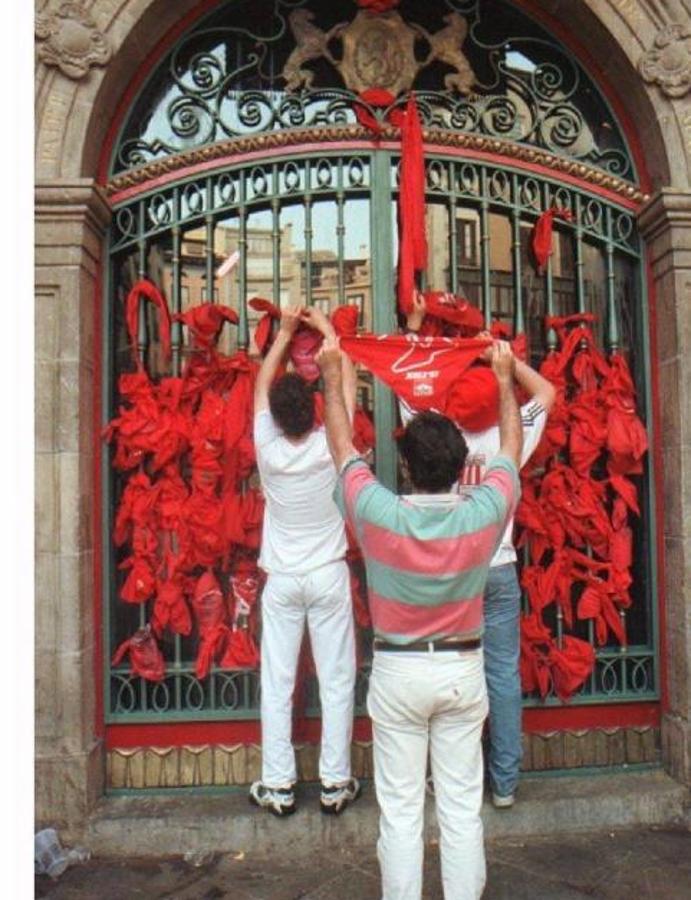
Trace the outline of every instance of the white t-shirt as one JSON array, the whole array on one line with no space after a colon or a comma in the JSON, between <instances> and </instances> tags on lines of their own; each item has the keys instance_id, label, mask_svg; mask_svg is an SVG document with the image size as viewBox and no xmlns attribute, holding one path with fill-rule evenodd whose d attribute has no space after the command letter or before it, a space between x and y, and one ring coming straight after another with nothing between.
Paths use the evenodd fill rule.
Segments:
<instances>
[{"instance_id":1,"label":"white t-shirt","mask_svg":"<svg viewBox=\"0 0 691 900\"><path fill-rule=\"evenodd\" d=\"M344 521L332 498L337 478L336 470L328 447L324 427L316 428L298 443L293 443L286 438L267 408L256 414L254 421L254 437L259 474L266 503L264 517L259 565L268 573L301 575L327 564L344 558L346 550Z\"/></svg>"},{"instance_id":2,"label":"white t-shirt","mask_svg":"<svg viewBox=\"0 0 691 900\"><path fill-rule=\"evenodd\" d=\"M497 454L500 446L498 425L481 432L468 432L461 429L468 448L468 453L460 482L461 489L480 484L485 476L486 467ZM534 399L522 406L520 410L523 434L523 444L521 460L521 468L527 462L539 443L547 420L547 414L543 406ZM513 517L508 523L498 548L489 566L495 567L516 561L516 553L513 544Z\"/></svg>"}]
</instances>

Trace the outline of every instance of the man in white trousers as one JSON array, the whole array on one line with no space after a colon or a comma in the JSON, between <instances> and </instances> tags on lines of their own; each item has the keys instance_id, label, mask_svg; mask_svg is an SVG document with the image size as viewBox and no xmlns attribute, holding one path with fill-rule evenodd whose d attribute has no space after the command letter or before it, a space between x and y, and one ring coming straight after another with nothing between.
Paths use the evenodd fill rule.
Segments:
<instances>
[{"instance_id":1,"label":"man in white trousers","mask_svg":"<svg viewBox=\"0 0 691 900\"><path fill-rule=\"evenodd\" d=\"M500 388L500 451L488 466L482 484L464 496L452 491L468 453L462 435L448 417L426 412L412 418L398 444L415 492L402 498L381 485L353 447L351 426L343 396L341 353L335 340L326 340L318 358L324 376L326 429L339 477L335 497L362 550L367 574L369 602L374 634L374 650L368 702L373 728L375 788L381 814L377 850L381 870L383 900L420 900L422 892L423 830L426 764L430 754L438 817L443 889L446 900L477 900L483 892L486 876L481 810L483 787L481 736L488 705L483 666L483 593L490 562L519 497L518 465L522 444L521 425L513 388L514 359L508 344L496 341L488 354Z\"/></svg>"},{"instance_id":2,"label":"man in white trousers","mask_svg":"<svg viewBox=\"0 0 691 900\"><path fill-rule=\"evenodd\" d=\"M318 678L322 713L322 733L319 771L321 783L320 804L325 813L339 814L360 795L360 784L351 775L350 761L356 667L354 629L348 570L345 560L346 542L343 520L331 497L337 478L323 427L315 427L314 393L308 384L295 372L275 377L301 320L320 330L326 336L334 336L331 325L320 310L289 307L282 311L279 330L258 374L255 390L254 439L265 507L259 564L268 576L262 596L261 681L262 778L250 786L250 801L280 817L296 811L294 788L297 777L294 751L291 740L293 696L298 658L306 622ZM352 418L355 402L355 372L349 361L343 371L348 415Z\"/></svg>"}]
</instances>

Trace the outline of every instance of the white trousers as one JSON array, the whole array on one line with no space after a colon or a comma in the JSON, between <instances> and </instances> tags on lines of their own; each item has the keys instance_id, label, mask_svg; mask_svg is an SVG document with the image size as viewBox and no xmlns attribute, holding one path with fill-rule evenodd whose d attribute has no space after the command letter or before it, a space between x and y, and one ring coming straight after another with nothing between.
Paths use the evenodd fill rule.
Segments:
<instances>
[{"instance_id":1,"label":"white trousers","mask_svg":"<svg viewBox=\"0 0 691 900\"><path fill-rule=\"evenodd\" d=\"M396 652L375 651L367 705L373 724L375 790L380 810L380 829L377 851L381 870L383 900L420 900L422 892L423 830L426 766L430 754L440 838L442 880L445 900L476 900L483 893L486 877L481 810L483 789L482 728L488 709L482 651Z\"/></svg>"},{"instance_id":2,"label":"white trousers","mask_svg":"<svg viewBox=\"0 0 691 900\"><path fill-rule=\"evenodd\" d=\"M262 596L261 683L262 783L274 788L290 785L297 780L295 756L291 739L292 723L292 703L298 659L306 621L318 679L322 714L322 730L319 772L322 782L330 786L346 782L351 776L351 746L356 668L354 628L348 569L345 561L336 561L301 576L269 574Z\"/></svg>"}]
</instances>

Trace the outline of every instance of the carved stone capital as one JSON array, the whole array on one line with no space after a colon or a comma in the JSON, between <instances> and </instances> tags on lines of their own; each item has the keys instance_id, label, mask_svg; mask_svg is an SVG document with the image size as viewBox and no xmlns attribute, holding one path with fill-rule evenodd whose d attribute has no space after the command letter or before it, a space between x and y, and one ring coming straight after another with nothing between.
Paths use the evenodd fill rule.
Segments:
<instances>
[{"instance_id":1,"label":"carved stone capital","mask_svg":"<svg viewBox=\"0 0 691 900\"><path fill-rule=\"evenodd\" d=\"M65 2L54 10L36 14L35 33L38 44L38 56L46 65L58 67L63 74L70 78L78 80L86 76L91 66L107 64L111 56L111 49L104 34L98 29L95 22L81 3Z\"/></svg>"},{"instance_id":2,"label":"carved stone capital","mask_svg":"<svg viewBox=\"0 0 691 900\"><path fill-rule=\"evenodd\" d=\"M691 24L670 24L661 29L655 37L653 45L643 56L639 62L639 71L646 82L658 84L663 93L672 98L678 98L684 96L691 86Z\"/></svg>"}]
</instances>

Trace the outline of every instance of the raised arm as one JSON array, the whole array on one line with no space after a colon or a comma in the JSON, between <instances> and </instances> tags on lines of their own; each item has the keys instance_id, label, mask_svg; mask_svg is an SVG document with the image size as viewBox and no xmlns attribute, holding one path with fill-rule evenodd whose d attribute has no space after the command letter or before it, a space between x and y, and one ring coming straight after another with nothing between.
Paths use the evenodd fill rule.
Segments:
<instances>
[{"instance_id":1,"label":"raised arm","mask_svg":"<svg viewBox=\"0 0 691 900\"><path fill-rule=\"evenodd\" d=\"M549 412L554 402L556 395L556 391L553 385L546 379L523 361L515 359L514 378L525 390L533 400L537 401L544 408L546 412Z\"/></svg>"},{"instance_id":2,"label":"raised arm","mask_svg":"<svg viewBox=\"0 0 691 900\"><path fill-rule=\"evenodd\" d=\"M279 367L284 357L293 336L300 322L303 307L297 306L289 306L282 310L279 330L273 343L260 368L255 385L254 400L254 406L255 414L264 409L268 408L269 403L268 398L269 390Z\"/></svg>"},{"instance_id":3,"label":"raised arm","mask_svg":"<svg viewBox=\"0 0 691 900\"><path fill-rule=\"evenodd\" d=\"M514 394L513 383L515 359L507 341L496 341L491 348L490 361L499 386L499 413L500 453L508 457L520 468L523 439L521 422L519 409Z\"/></svg>"},{"instance_id":4,"label":"raised arm","mask_svg":"<svg viewBox=\"0 0 691 900\"><path fill-rule=\"evenodd\" d=\"M407 317L406 325L408 332L416 333L420 331L426 312L426 303L423 295L418 291L414 291L412 308Z\"/></svg>"},{"instance_id":5,"label":"raised arm","mask_svg":"<svg viewBox=\"0 0 691 900\"><path fill-rule=\"evenodd\" d=\"M324 383L325 422L328 444L337 470L339 470L345 461L357 452L352 444L352 425L345 403L343 391L343 372L342 353L335 336L326 337L316 359L321 369Z\"/></svg>"}]
</instances>

